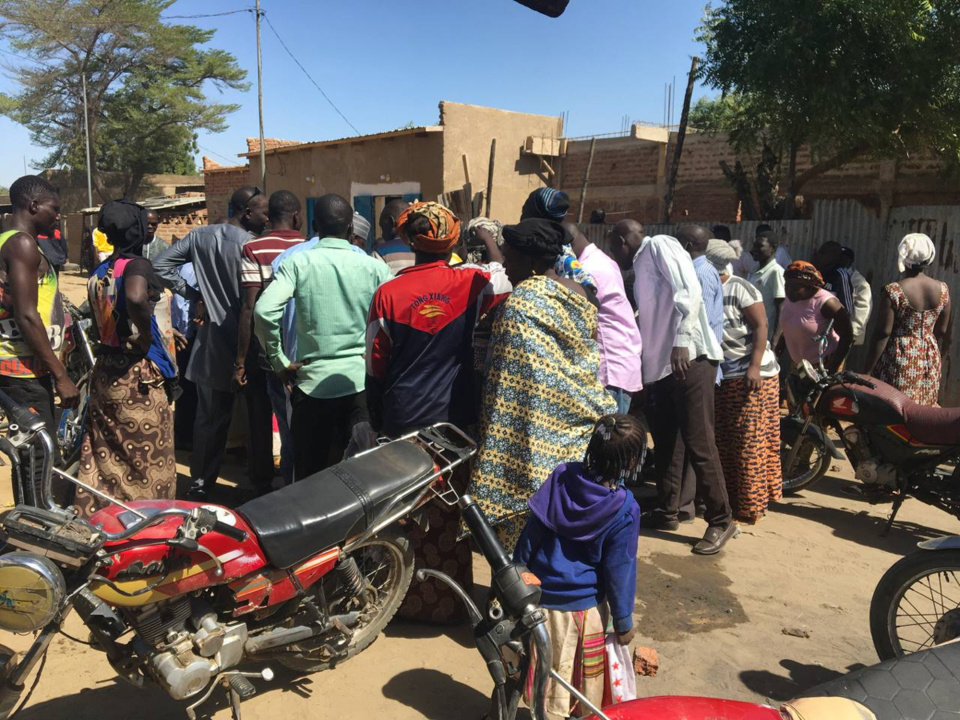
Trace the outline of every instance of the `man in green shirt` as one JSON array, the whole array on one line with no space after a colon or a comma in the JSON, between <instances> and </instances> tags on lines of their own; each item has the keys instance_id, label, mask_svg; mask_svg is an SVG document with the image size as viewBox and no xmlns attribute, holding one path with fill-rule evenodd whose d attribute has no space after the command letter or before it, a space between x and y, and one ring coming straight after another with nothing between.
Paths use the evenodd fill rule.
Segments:
<instances>
[{"instance_id":1,"label":"man in green shirt","mask_svg":"<svg viewBox=\"0 0 960 720\"><path fill-rule=\"evenodd\" d=\"M270 363L291 390L291 432L294 448L295 477L298 481L341 460L355 425L368 420L365 392L365 339L368 311L376 289L391 276L384 263L352 250L349 240L353 232L353 209L345 199L335 194L328 194L318 200L315 209L315 224L320 240L314 248L293 254L279 265L272 281L260 297L255 307L255 329ZM299 362L293 362L285 355L282 345L281 317L290 299L296 302L296 328Z\"/></svg>"}]
</instances>

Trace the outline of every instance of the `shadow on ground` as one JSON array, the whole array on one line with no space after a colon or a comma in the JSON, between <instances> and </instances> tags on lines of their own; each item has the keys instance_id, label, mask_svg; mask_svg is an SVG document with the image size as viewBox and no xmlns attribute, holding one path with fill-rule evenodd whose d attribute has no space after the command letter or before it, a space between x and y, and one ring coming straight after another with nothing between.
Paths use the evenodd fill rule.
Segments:
<instances>
[{"instance_id":1,"label":"shadow on ground","mask_svg":"<svg viewBox=\"0 0 960 720\"><path fill-rule=\"evenodd\" d=\"M849 673L867 667L861 664L852 665L844 671L836 671L819 665L802 663L784 658L779 664L789 673L787 677L763 670L750 670L741 672L739 676L745 687L772 700L781 701L790 700L818 685L841 677Z\"/></svg>"},{"instance_id":2,"label":"shadow on ground","mask_svg":"<svg viewBox=\"0 0 960 720\"><path fill-rule=\"evenodd\" d=\"M419 640L444 636L450 638L464 648L472 649L476 647L472 629L465 624L459 625L442 625L398 619L394 619L383 632L384 637Z\"/></svg>"},{"instance_id":3,"label":"shadow on ground","mask_svg":"<svg viewBox=\"0 0 960 720\"><path fill-rule=\"evenodd\" d=\"M423 668L407 670L396 675L383 686L383 695L387 698L403 704L417 711L426 718L462 718L481 717L490 707L489 698L477 690L455 680L450 675L438 670Z\"/></svg>"},{"instance_id":4,"label":"shadow on ground","mask_svg":"<svg viewBox=\"0 0 960 720\"><path fill-rule=\"evenodd\" d=\"M831 528L836 537L869 547L879 548L895 554L903 555L913 551L919 541L945 536L943 531L908 521L898 519L887 536L882 535L887 523L890 505L882 505L883 515L872 514L865 508L873 506L867 499L842 492L843 487L856 487L857 484L838 478L828 476L814 488L770 506L771 513L788 515L823 524ZM824 506L816 501L818 494L842 498L850 503L850 509ZM906 503L916 503L921 501L911 498ZM858 506L864 509L852 509Z\"/></svg>"}]
</instances>

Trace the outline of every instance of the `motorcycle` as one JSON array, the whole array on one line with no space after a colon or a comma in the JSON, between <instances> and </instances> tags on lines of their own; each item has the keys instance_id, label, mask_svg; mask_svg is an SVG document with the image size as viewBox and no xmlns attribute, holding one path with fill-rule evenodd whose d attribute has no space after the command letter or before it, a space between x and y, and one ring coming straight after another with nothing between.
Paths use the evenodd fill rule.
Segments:
<instances>
[{"instance_id":1,"label":"motorcycle","mask_svg":"<svg viewBox=\"0 0 960 720\"><path fill-rule=\"evenodd\" d=\"M831 457L843 457L826 431L831 430L840 438L847 457L869 497L875 500L893 500L893 508L884 533L889 531L904 501L911 495L960 518L960 408L938 408L919 405L890 385L847 371L826 373L821 360L819 371L809 361L803 361L788 381L792 413L781 421L781 451L784 494L793 494L816 483L828 470Z\"/></svg>"},{"instance_id":2,"label":"motorcycle","mask_svg":"<svg viewBox=\"0 0 960 720\"><path fill-rule=\"evenodd\" d=\"M371 645L398 609L414 576L414 565L407 530L428 501L447 492L450 473L476 451L472 441L452 425L440 424L374 448L313 477L232 510L214 505L175 501L120 502L58 470L58 474L109 504L85 520L56 505L51 496L52 441L39 418L0 392L0 404L11 422L0 448L15 464L20 448L29 445L43 448L40 486L33 489L39 505L19 505L2 518L2 532L10 552L0 556L0 629L18 633L38 633L32 646L21 658L8 653L0 674L0 719L10 717L24 688L24 681L48 649L67 615L75 609L89 630L94 647L105 654L118 676L138 687L155 682L176 700L192 700L186 712L191 719L218 686L227 689L238 718L240 701L256 693L250 677L273 678L270 668L252 674L238 669L243 662L273 661L300 672L315 672L342 663Z\"/></svg>"},{"instance_id":3,"label":"motorcycle","mask_svg":"<svg viewBox=\"0 0 960 720\"><path fill-rule=\"evenodd\" d=\"M919 543L919 551L902 558L885 573L875 589L870 605L870 629L875 648L881 660L902 657L906 654L945 644L960 638L960 536L939 538Z\"/></svg>"},{"instance_id":4,"label":"motorcycle","mask_svg":"<svg viewBox=\"0 0 960 720\"><path fill-rule=\"evenodd\" d=\"M548 678L565 686L597 720L683 719L688 720L833 720L848 711L869 719L866 708L848 699L818 699L812 709L801 700L780 708L718 699L675 697L646 698L601 709L594 706L552 669L552 650L540 601L539 579L509 558L477 503L468 495L459 495L449 482L452 471L475 454L477 445L454 426L441 423L362 453L306 480L233 509L182 502L138 501L125 505L76 480L72 481L111 504L85 521L56 506L50 498L52 442L38 417L0 392L0 404L12 422L2 451L10 456L25 444L38 444L44 451L39 507L19 505L1 519L5 541L15 550L0 556L0 629L16 633L37 633L33 644L22 656L0 647L0 720L15 714L28 677L48 650L68 614L75 609L89 629L94 648L104 653L120 677L138 687L153 681L177 699L194 701L185 709L190 720L218 687L227 691L235 720L240 720L240 702L257 693L251 679L272 680L269 666L257 673L240 670L241 663L270 660L304 673L331 668L370 646L398 609L415 572L405 528L421 521L418 511L432 498L457 507L492 572L492 600L482 614L462 587L438 570L419 569L418 579L434 578L451 586L468 608L477 646L494 681L490 720L515 720L532 648L538 658L531 681L531 707L534 720L546 720L545 699ZM865 673L886 673L907 658L866 670L809 693L883 703L875 718L893 720L887 687L865 693L859 678ZM931 707L947 710L960 706L959 683L918 693ZM927 651L912 658L929 655L960 678L960 643Z\"/></svg>"}]
</instances>

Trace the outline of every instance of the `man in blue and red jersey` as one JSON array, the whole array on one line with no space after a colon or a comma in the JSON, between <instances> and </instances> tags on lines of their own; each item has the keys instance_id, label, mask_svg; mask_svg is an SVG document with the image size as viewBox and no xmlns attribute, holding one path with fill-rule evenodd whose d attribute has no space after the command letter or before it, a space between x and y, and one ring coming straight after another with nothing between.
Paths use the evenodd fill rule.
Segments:
<instances>
[{"instance_id":1,"label":"man in blue and red jersey","mask_svg":"<svg viewBox=\"0 0 960 720\"><path fill-rule=\"evenodd\" d=\"M373 428L393 437L440 422L451 422L463 428L476 422L479 414L478 391L472 353L473 333L477 321L513 291L500 263L485 266L467 265L449 267L450 254L460 238L460 221L450 210L436 203L417 203L406 209L397 221L398 232L410 242L416 254L416 265L403 270L377 290L371 306L367 334L367 399Z\"/></svg>"}]
</instances>

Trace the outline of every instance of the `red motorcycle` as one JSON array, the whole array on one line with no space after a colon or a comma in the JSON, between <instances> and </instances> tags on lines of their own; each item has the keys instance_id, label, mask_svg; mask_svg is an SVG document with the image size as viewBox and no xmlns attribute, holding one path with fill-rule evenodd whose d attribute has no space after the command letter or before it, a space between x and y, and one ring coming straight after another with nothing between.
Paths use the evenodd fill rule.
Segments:
<instances>
[{"instance_id":1,"label":"red motorcycle","mask_svg":"<svg viewBox=\"0 0 960 720\"><path fill-rule=\"evenodd\" d=\"M52 442L39 418L0 392L0 404L10 420L8 438L0 438L0 449L15 465L19 448L34 444L44 449L42 465L32 476L43 478L36 493L43 506L17 506L1 519L7 545L16 549L0 556L0 629L16 633L37 633L33 645L22 656L7 650L0 659L0 720L14 714L28 679L71 611L76 610L90 631L94 647L105 653L119 676L138 687L153 681L178 700L195 699L185 710L190 718L219 686L229 694L235 720L240 719L240 702L257 692L250 678L273 679L269 668L255 674L239 669L244 662L272 660L301 672L329 669L369 647L395 613L411 582L415 567L404 527L418 520L418 511L433 498L458 506L475 542L492 568L492 601L482 614L464 590L445 574L421 568L416 575L448 583L468 606L477 646L495 683L490 720L515 720L532 645L539 659L532 680L532 715L537 720L546 720L544 701L548 679L566 685L596 720L784 720L839 720L833 708L820 715L729 701L698 698L652 698L601 709L593 706L551 668L552 655L537 578L508 557L478 505L469 495L458 496L449 483L451 471L476 453L475 443L451 424L439 424L358 455L312 477L233 510L197 503L145 501L122 504L70 477L73 482L112 504L86 521L52 503L50 491ZM960 698L930 686L934 707L960 708ZM957 660L939 659L960 669L960 644L929 652L957 652ZM853 697L842 688L822 693Z\"/></svg>"}]
</instances>

